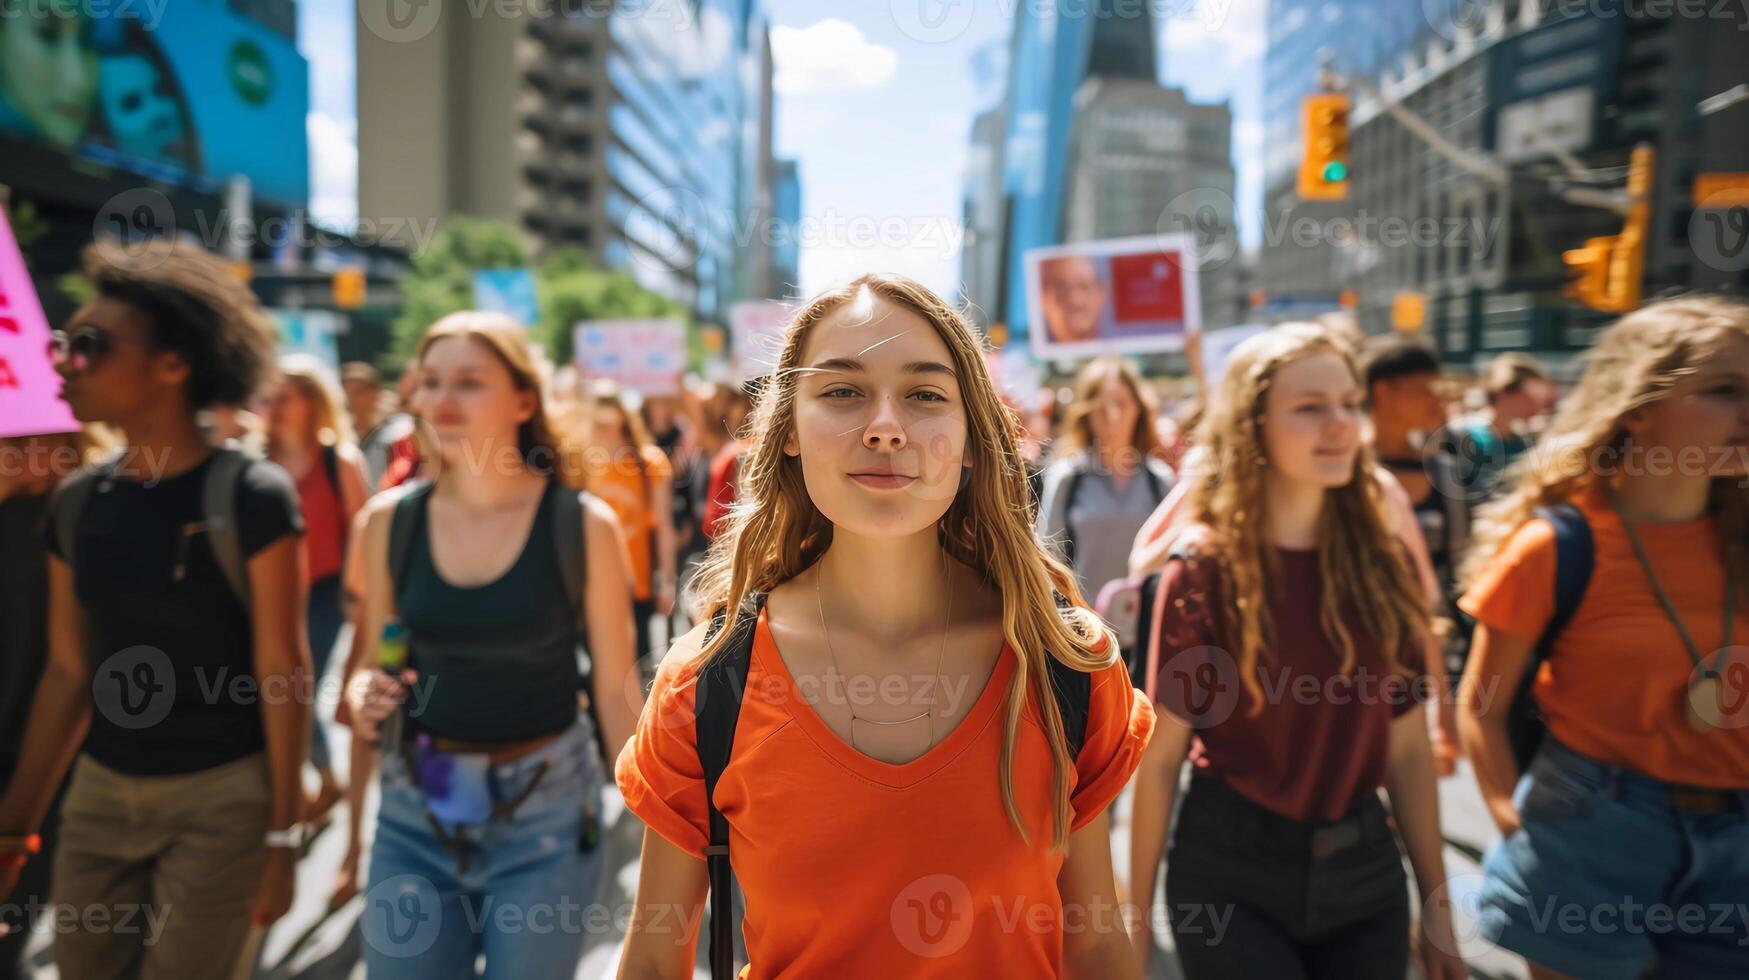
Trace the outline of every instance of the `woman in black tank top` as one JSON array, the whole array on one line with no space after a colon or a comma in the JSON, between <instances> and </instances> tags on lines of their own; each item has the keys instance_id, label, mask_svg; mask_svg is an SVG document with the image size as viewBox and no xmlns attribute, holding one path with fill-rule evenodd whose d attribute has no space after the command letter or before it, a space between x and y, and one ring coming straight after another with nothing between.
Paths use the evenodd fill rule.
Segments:
<instances>
[{"instance_id":1,"label":"woman in black tank top","mask_svg":"<svg viewBox=\"0 0 1749 980\"><path fill-rule=\"evenodd\" d=\"M364 955L371 978L469 975L482 954L487 977L569 976L581 957L585 924L604 870L600 841L602 750L616 752L629 736L642 706L633 674L631 604L620 527L605 503L567 487L554 471L558 456L543 408L544 398L520 326L497 314L462 313L441 320L426 333L414 358L422 379L413 400L435 468L434 479L374 498L360 520L365 636L379 636L390 622L404 630L407 657L396 676L376 666L347 685L356 735L378 744L383 768L382 796L363 921ZM579 643L591 653L593 680L579 699ZM357 822L349 867L357 868Z\"/></svg>"}]
</instances>

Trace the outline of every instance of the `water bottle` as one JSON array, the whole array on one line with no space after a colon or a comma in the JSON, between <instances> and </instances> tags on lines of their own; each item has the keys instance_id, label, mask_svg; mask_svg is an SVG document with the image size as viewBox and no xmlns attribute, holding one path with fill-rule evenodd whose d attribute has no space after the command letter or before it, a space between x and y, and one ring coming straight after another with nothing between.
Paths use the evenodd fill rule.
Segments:
<instances>
[{"instance_id":1,"label":"water bottle","mask_svg":"<svg viewBox=\"0 0 1749 980\"><path fill-rule=\"evenodd\" d=\"M378 647L377 664L382 671L397 679L406 665L408 654L408 637L406 628L396 620L391 620L384 625ZM379 743L381 751L385 754L400 755L406 707L404 703L384 720L380 733Z\"/></svg>"}]
</instances>

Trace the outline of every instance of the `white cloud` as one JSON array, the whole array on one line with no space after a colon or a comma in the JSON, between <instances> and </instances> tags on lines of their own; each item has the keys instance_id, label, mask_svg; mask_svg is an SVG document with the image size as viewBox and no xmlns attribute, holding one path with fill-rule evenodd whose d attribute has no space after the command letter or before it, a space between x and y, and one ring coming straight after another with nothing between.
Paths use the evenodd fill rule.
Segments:
<instances>
[{"instance_id":1,"label":"white cloud","mask_svg":"<svg viewBox=\"0 0 1749 980\"><path fill-rule=\"evenodd\" d=\"M311 162L311 215L322 224L350 229L356 225L358 217L358 174L357 125L355 119L339 119L325 112L316 111L309 114L306 122Z\"/></svg>"},{"instance_id":2,"label":"white cloud","mask_svg":"<svg viewBox=\"0 0 1749 980\"><path fill-rule=\"evenodd\" d=\"M872 88L885 82L896 71L898 56L890 47L869 42L858 27L843 20L828 18L804 28L778 26L772 29L770 37L776 69L774 87L779 93L793 95L823 94L837 91Z\"/></svg>"},{"instance_id":3,"label":"white cloud","mask_svg":"<svg viewBox=\"0 0 1749 980\"><path fill-rule=\"evenodd\" d=\"M1265 3L1261 0L1230 0L1224 8L1217 4L1206 9L1220 13L1195 16L1188 14L1167 16L1163 39L1166 61L1170 64L1173 51L1186 52L1214 45L1220 47L1226 65L1233 69L1249 68L1266 51L1268 35Z\"/></svg>"}]
</instances>

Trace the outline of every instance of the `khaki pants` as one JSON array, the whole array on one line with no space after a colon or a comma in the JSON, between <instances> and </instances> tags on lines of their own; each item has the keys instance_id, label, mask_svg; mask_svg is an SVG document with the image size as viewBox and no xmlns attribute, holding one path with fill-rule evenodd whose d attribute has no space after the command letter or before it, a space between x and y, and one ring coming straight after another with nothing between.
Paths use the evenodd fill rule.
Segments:
<instances>
[{"instance_id":1,"label":"khaki pants","mask_svg":"<svg viewBox=\"0 0 1749 980\"><path fill-rule=\"evenodd\" d=\"M259 753L200 772L173 776L131 776L112 771L83 754L78 758L65 800L51 892L56 907L54 953L60 975L70 980L230 978L249 930L253 899L265 856L263 837L270 820L271 787L265 754Z\"/></svg>"}]
</instances>

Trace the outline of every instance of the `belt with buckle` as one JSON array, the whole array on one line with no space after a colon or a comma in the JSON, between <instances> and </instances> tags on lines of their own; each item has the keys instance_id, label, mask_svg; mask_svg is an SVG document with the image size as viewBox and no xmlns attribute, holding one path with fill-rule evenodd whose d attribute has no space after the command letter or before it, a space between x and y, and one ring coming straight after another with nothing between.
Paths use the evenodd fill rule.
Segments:
<instances>
[{"instance_id":1,"label":"belt with buckle","mask_svg":"<svg viewBox=\"0 0 1749 980\"><path fill-rule=\"evenodd\" d=\"M1696 813L1717 813L1737 810L1739 808L1738 793L1733 791L1725 791L1671 787L1670 798L1673 806L1677 811Z\"/></svg>"}]
</instances>

